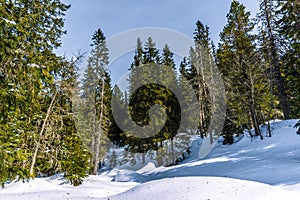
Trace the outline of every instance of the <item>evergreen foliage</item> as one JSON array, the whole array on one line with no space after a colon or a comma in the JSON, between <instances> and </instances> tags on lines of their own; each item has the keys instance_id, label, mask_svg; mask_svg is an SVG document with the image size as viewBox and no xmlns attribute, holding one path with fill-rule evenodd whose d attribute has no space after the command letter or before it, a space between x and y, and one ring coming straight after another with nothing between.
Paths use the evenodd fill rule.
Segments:
<instances>
[{"instance_id":1,"label":"evergreen foliage","mask_svg":"<svg viewBox=\"0 0 300 200\"><path fill-rule=\"evenodd\" d=\"M227 93L226 92L227 102L227 120L224 129L224 136L227 141L232 141L233 133L242 134L243 128L255 128L255 136L262 136L259 126L262 122L262 112L260 102L265 100L260 98L265 93L264 88L266 88L265 83L263 80L263 69L260 64L260 59L254 44L254 38L251 34L255 26L249 21L250 13L245 11L245 6L236 1L232 1L231 7L227 16L227 23L220 35L221 39L217 53L217 63L223 77Z\"/></svg>"},{"instance_id":2,"label":"evergreen foliage","mask_svg":"<svg viewBox=\"0 0 300 200\"><path fill-rule=\"evenodd\" d=\"M87 154L78 136L75 126L71 107L71 93L74 88L77 70L76 65L77 63L55 55L52 51L61 45L60 38L66 32L62 29L64 22L64 14L70 6L64 4L59 1L1 1L1 10L0 29L1 41L0 60L1 66L0 73L1 81L0 95L1 101L0 108L1 112L0 133L0 154L2 159L0 172L0 183L18 178L23 180L40 175L51 175L64 172L67 179L75 185L79 184L82 178L86 176L87 170L85 155ZM71 168L70 163L75 163Z\"/></svg>"},{"instance_id":3,"label":"evergreen foliage","mask_svg":"<svg viewBox=\"0 0 300 200\"><path fill-rule=\"evenodd\" d=\"M109 61L106 39L101 29L97 29L92 36L91 52L88 57L82 83L79 82L78 69L82 54L74 60L58 56L53 51L61 45L61 36L67 33L63 29L65 13L70 7L58 0L42 0L36 1L22 0L14 1L0 0L0 160L0 184L17 179L24 180L38 176L49 176L59 173L64 173L64 177L74 185L80 185L87 174L97 174L107 156L106 152L112 152L109 158L109 167L113 168L122 162L134 165L141 160L144 164L146 155L156 159L158 165L170 165L178 163L188 154L181 154L183 148L189 145L193 118L188 119L183 129L179 130L182 113L194 109L192 97L188 95L191 91L184 90L186 84L191 85L196 95L200 108L194 112L198 113L198 133L203 137L212 135L209 125L216 122L211 116L218 112L220 116L227 114L223 130L223 144L233 144L235 135L242 134L246 128L250 135L264 138L259 126L273 118L300 118L300 2L292 0L259 0L260 8L254 24L250 19L250 14L242 4L233 0L227 15L227 23L220 34L220 42L217 49L210 38L209 27L198 20L193 34L195 45L191 47L189 55L183 58L180 66L176 66L173 53L167 43L161 51L150 36L144 45L138 37L133 60L130 66L129 90L122 92L116 85L112 91L110 74L107 68ZM142 138L135 137L131 132L122 130L117 123L121 121L124 125L128 124L128 114L137 125L144 127L154 121L155 126L163 127L156 135L149 137L147 132L140 133ZM225 114L214 107L223 103L220 92L213 86L218 87L214 74L218 73L214 64L217 64L225 82L227 109ZM112 117L111 98L115 99L114 109L121 110L129 107L129 111ZM123 162L118 159L115 147L125 147ZM166 116L159 112L151 114L153 105L157 105L164 109ZM182 95L181 105L177 96L165 85L171 85L174 90ZM148 65L156 69L158 76L153 78ZM161 84L151 83L155 78L161 80ZM255 35L255 25L257 25L259 33ZM271 136L270 124L267 136ZM294 127L300 127L299 122ZM254 134L249 130L254 129Z\"/></svg>"},{"instance_id":4,"label":"evergreen foliage","mask_svg":"<svg viewBox=\"0 0 300 200\"><path fill-rule=\"evenodd\" d=\"M82 87L81 108L79 113L84 115L79 117L79 121L81 128L81 135L85 140L86 145L92 153L90 164L93 174L97 174L98 170L101 166L99 165L100 161L104 158L108 148L109 148L109 142L108 137L112 119L111 106L111 97L112 93L111 86L111 80L107 68L109 63L108 58L108 51L106 44L105 37L100 28L93 34L92 38L93 44L91 45L93 48L87 62L87 68L85 69Z\"/></svg>"},{"instance_id":5,"label":"evergreen foliage","mask_svg":"<svg viewBox=\"0 0 300 200\"><path fill-rule=\"evenodd\" d=\"M290 104L290 111L291 117L295 118L299 118L300 114L300 87L299 83L300 67L299 69L300 61L300 1L284 0L278 0L277 6L278 5L276 14L279 16L279 20L277 21L279 32L282 38L283 43L282 45L284 49L284 54L282 58L282 62L284 70L284 75L286 76L287 88Z\"/></svg>"},{"instance_id":6,"label":"evergreen foliage","mask_svg":"<svg viewBox=\"0 0 300 200\"><path fill-rule=\"evenodd\" d=\"M209 27L203 25L203 23L198 20L196 23L196 28L194 34L195 47L190 49L190 54L189 61L190 65L188 69L188 73L187 78L192 85L197 95L199 106L200 104L199 117L199 122L198 131L202 138L207 135L208 127L209 123L210 109L210 100L208 86L208 81L211 76L209 69L211 60L210 59L210 48Z\"/></svg>"},{"instance_id":7,"label":"evergreen foliage","mask_svg":"<svg viewBox=\"0 0 300 200\"><path fill-rule=\"evenodd\" d=\"M127 133L123 135L127 138L123 141L128 145L131 152L142 153L144 157L149 150L156 151L156 157L159 161L159 151L161 151L165 140L171 140L176 134L179 127L180 117L181 119L179 102L173 92L164 85L170 85L177 86L177 79L175 69L175 62L173 58L173 54L167 45L163 48L161 56L158 49L156 49L155 44L150 36L144 46L144 48L139 38L138 40L133 62L130 69L131 71L130 80L130 95L129 108L132 119L140 126L146 126L150 121L150 107L157 103L165 109L167 117L166 122L163 126L163 129L153 137L148 137L146 132L140 134L145 134L145 138L137 138ZM160 75L161 85L154 83L148 83L152 78L146 66L150 64L156 68ZM159 127L162 122L159 118L156 122ZM143 83L143 87L135 88L139 83ZM158 162L162 164L163 160Z\"/></svg>"}]
</instances>

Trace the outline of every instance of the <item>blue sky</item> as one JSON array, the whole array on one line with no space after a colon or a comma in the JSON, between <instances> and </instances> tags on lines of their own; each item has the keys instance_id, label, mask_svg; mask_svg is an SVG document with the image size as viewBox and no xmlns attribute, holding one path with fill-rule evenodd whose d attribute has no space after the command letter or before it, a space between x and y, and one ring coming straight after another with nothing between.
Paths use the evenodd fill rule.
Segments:
<instances>
[{"instance_id":1,"label":"blue sky","mask_svg":"<svg viewBox=\"0 0 300 200\"><path fill-rule=\"evenodd\" d=\"M181 0L141 0L137 1L131 0L63 0L63 2L72 5L66 14L65 28L69 34L62 37L62 47L56 51L61 54L66 53L70 56L78 50L87 51L91 42L91 36L96 29L101 28L104 32L107 38L113 35L129 29L147 27L159 27L172 29L183 33L192 37L193 30L195 29L195 23L198 19L210 27L212 37L217 43L219 34L226 23L226 15L228 12L231 0L191 0L187 1ZM240 0L240 2L246 5L246 9L252 13L252 17L257 12L258 8L257 0Z\"/></svg>"},{"instance_id":2,"label":"blue sky","mask_svg":"<svg viewBox=\"0 0 300 200\"><path fill-rule=\"evenodd\" d=\"M216 44L217 43L219 34L226 23L226 14L228 13L231 1L229 0L191 0L187 1L181 0L141 0L137 1L131 0L63 0L64 3L71 4L71 8L66 12L65 30L67 30L67 35L63 36L62 41L62 47L55 51L61 55L65 54L71 56L79 51L86 52L90 50L91 37L94 31L101 28L107 38L119 33L130 29L148 27L158 27L172 29L192 37L193 32L195 28L195 23L198 19L210 27L211 36ZM251 13L253 18L258 10L258 4L257 0L240 0Z\"/></svg>"}]
</instances>

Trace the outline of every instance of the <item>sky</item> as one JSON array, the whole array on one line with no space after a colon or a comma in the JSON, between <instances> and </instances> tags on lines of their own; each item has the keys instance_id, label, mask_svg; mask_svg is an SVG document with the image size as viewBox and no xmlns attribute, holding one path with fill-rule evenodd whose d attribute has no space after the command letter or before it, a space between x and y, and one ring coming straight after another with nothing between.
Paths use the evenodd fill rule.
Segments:
<instances>
[{"instance_id":1,"label":"sky","mask_svg":"<svg viewBox=\"0 0 300 200\"><path fill-rule=\"evenodd\" d=\"M88 52L92 49L90 48L92 34L99 28L101 28L107 39L124 31L137 28L150 27L157 27L175 30L192 38L195 27L195 22L199 20L210 27L211 37L217 45L219 39L219 35L226 23L226 15L229 10L231 0L191 0L187 1L181 0L141 0L137 1L131 0L61 0L67 4L71 4L71 8L66 13L64 30L67 30L67 34L62 37L62 47L55 51L60 55L66 55L69 57L79 52ZM247 11L250 11L253 18L258 10L258 4L257 0L240 0L246 7ZM128 60L131 55L123 59ZM120 65L121 61L114 63ZM180 58L176 58L178 61Z\"/></svg>"}]
</instances>

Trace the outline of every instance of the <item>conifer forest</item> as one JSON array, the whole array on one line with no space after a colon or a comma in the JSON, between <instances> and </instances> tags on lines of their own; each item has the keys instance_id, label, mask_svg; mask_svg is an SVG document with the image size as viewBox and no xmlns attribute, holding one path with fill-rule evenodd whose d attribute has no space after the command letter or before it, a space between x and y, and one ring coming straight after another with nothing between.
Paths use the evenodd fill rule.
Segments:
<instances>
[{"instance_id":1,"label":"conifer forest","mask_svg":"<svg viewBox=\"0 0 300 200\"><path fill-rule=\"evenodd\" d=\"M208 124L216 122L211 118L212 112L224 117L223 126L218 128L224 147L234 143L234 137L241 135L246 129L252 137L261 140L273 136L269 121L273 119L300 119L300 2L296 0L259 0L259 11L253 19L244 5L236 0L232 0L226 16L226 23L219 35L219 41L213 41L210 30L210 24L204 24L201 20L193 21L194 29L190 31L193 36L194 46L190 47L189 52L178 64L171 47L167 44L161 49L156 46L156 42L150 35L146 41L136 38L135 50L131 62L123 66L129 73L128 86L125 91L113 84L111 74L107 67L110 65L106 34L100 26L90 33L90 52L77 54L71 57L58 55L55 50L62 45L62 37L69 36L64 26L65 19L71 6L59 0L0 0L0 165L0 182L3 187L6 182L17 180L26 180L37 177L48 177L61 173L72 184L76 186L82 184L84 178L90 175L98 175L102 167L113 168L129 162L133 167L137 161L135 155L139 155L143 163L149 157L156 161L157 166L173 166L184 160L190 149L178 150L191 141L183 134L179 142L175 137L181 133L190 132L204 138L213 136ZM162 128L149 138L146 133L154 130L139 131L146 136L137 137L129 130L123 130L131 123L128 118L133 120L137 129L152 123ZM211 87L211 82L215 81L213 74L217 71L222 79L225 94L220 94ZM125 149L122 162L117 157L120 148ZM213 107L226 103L226 110L218 110ZM149 83L154 78L161 80L161 84ZM263 132L259 127L264 123L267 131ZM150 74L154 67L156 75ZM222 95L225 102L218 101ZM164 114L156 112L163 108ZM190 91L185 89L185 85L189 85ZM158 105L157 109L152 109L152 105ZM182 94L179 98L174 91Z\"/></svg>"}]
</instances>

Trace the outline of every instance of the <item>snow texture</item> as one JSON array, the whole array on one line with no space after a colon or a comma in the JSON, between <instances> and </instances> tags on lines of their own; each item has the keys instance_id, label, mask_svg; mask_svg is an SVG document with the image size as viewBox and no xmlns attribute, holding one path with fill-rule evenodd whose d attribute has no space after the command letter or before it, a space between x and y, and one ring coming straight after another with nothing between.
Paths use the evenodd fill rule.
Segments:
<instances>
[{"instance_id":1,"label":"snow texture","mask_svg":"<svg viewBox=\"0 0 300 200\"><path fill-rule=\"evenodd\" d=\"M191 148L191 154L189 158L179 165L168 167L158 167L157 169L153 163L149 163L142 168L136 171L121 169L115 169L104 172L97 176L90 176L85 179L82 185L75 187L66 182L62 174L47 178L37 178L26 183L14 181L5 185L5 188L0 189L0 200L28 199L32 200L41 199L55 199L59 200L72 199L97 199L124 200L128 199L133 200L164 199L162 200L175 199L189 199L193 200L212 199L228 199L232 200L237 199L253 199L257 200L282 199L299 199L300 195L300 136L296 134L297 129L293 127L298 120L277 121L271 124L273 137L264 137L263 141L258 138L252 138L245 132L244 136L237 137L235 144L228 146L223 146L220 140L215 146L213 150L203 159L197 158L202 141L196 138L192 143ZM266 135L266 127L262 126L262 132Z\"/></svg>"}]
</instances>

